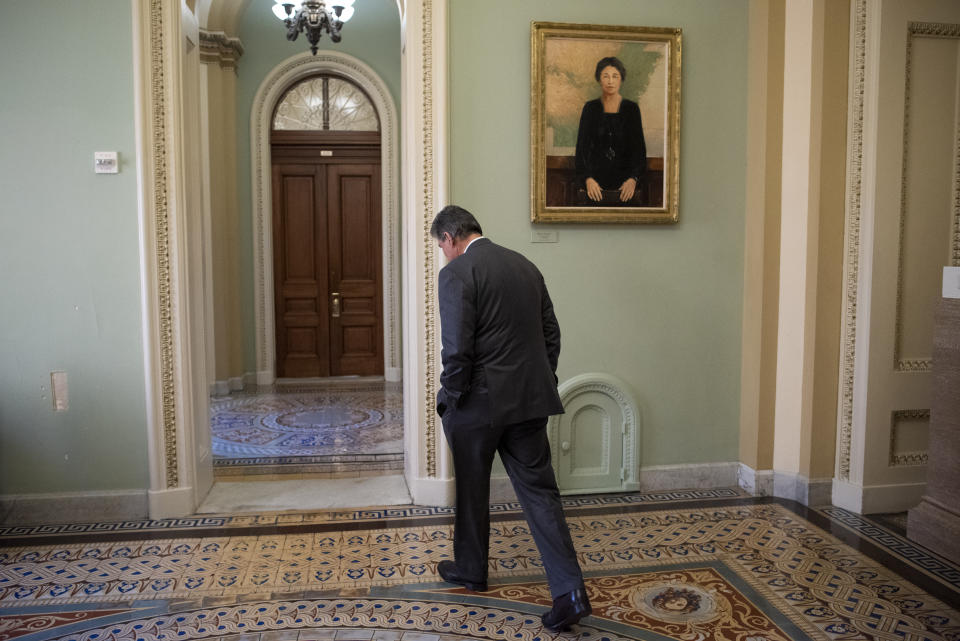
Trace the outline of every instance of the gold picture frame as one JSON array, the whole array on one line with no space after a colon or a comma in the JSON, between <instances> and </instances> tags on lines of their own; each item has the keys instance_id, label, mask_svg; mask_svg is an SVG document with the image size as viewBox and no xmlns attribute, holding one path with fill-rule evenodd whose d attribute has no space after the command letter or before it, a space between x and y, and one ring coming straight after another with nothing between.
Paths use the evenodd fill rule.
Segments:
<instances>
[{"instance_id":1,"label":"gold picture frame","mask_svg":"<svg viewBox=\"0 0 960 641\"><path fill-rule=\"evenodd\" d=\"M681 29L535 22L531 24L531 220L536 223L617 223L650 224L677 223L679 212L679 147L681 88ZM617 118L606 121L598 64L615 57L624 71L622 83L608 86L608 99L615 100L614 87L622 97ZM584 177L595 171L607 185L599 191ZM632 198L623 200L630 193L626 176L636 174ZM639 138L637 132L637 109L641 123Z\"/></svg>"}]
</instances>

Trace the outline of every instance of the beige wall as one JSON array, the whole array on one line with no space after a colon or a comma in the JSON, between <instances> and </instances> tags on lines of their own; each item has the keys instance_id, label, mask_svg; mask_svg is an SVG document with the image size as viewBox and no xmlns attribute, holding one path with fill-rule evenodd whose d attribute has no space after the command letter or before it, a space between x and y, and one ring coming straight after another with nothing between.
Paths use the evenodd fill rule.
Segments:
<instances>
[{"instance_id":1,"label":"beige wall","mask_svg":"<svg viewBox=\"0 0 960 641\"><path fill-rule=\"evenodd\" d=\"M784 0L756 0L750 4L750 24L748 120L747 203L745 230L743 341L741 377L740 461L756 470L772 469L778 301L782 124Z\"/></svg>"},{"instance_id":2,"label":"beige wall","mask_svg":"<svg viewBox=\"0 0 960 641\"><path fill-rule=\"evenodd\" d=\"M850 10L849 0L833 0L825 4L825 14L820 189L819 243L812 429L810 456L802 471L810 479L832 477L835 463L838 386L839 350L842 308L842 272L845 201L845 180Z\"/></svg>"},{"instance_id":3,"label":"beige wall","mask_svg":"<svg viewBox=\"0 0 960 641\"><path fill-rule=\"evenodd\" d=\"M223 383L244 376L243 330L240 291L241 274L239 257L240 245L240 223L237 203L236 164L236 78L235 61L218 55L214 58L211 54L206 63L209 151L208 182L210 193L213 282L213 334L215 361L213 380Z\"/></svg>"},{"instance_id":4,"label":"beige wall","mask_svg":"<svg viewBox=\"0 0 960 641\"><path fill-rule=\"evenodd\" d=\"M774 469L775 417L781 258L781 206L783 170L785 29L786 9L784 0L754 0L750 8L750 73L747 198L747 218L745 231L744 308L741 387L740 461L756 470ZM811 242L815 244L816 259L811 262L815 281L814 310L807 312L814 325L812 362L797 367L797 372L812 368L812 416L779 437L791 441L788 449L798 455L790 472L812 479L831 477L834 463L838 378L844 212L849 13L849 1L825 2L822 17L823 41L823 72L816 71L813 109L820 119L819 129L811 129L819 140L802 143L819 150L818 162L811 167L811 211L818 211Z\"/></svg>"}]
</instances>

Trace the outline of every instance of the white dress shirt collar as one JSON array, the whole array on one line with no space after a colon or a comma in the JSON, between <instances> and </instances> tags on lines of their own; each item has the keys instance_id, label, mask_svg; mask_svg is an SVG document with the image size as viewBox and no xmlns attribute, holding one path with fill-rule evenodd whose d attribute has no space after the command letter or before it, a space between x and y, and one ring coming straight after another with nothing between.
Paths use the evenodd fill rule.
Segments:
<instances>
[{"instance_id":1,"label":"white dress shirt collar","mask_svg":"<svg viewBox=\"0 0 960 641\"><path fill-rule=\"evenodd\" d=\"M485 237L481 235L476 238L472 239L464 249L464 254L468 250L471 245L478 240L479 240Z\"/></svg>"}]
</instances>

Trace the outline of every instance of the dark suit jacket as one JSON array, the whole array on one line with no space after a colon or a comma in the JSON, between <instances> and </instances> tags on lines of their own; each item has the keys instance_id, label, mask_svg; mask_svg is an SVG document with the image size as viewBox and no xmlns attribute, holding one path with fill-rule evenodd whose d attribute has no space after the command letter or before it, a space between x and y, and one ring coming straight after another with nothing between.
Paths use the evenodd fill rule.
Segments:
<instances>
[{"instance_id":1,"label":"dark suit jacket","mask_svg":"<svg viewBox=\"0 0 960 641\"><path fill-rule=\"evenodd\" d=\"M520 254L497 245L484 237L474 242L464 254L450 262L439 273L439 297L442 331L442 388L438 394L437 408L446 428L455 425L510 424L561 413L563 409L557 390L556 371L560 349L560 331L543 278L536 266Z\"/></svg>"}]
</instances>

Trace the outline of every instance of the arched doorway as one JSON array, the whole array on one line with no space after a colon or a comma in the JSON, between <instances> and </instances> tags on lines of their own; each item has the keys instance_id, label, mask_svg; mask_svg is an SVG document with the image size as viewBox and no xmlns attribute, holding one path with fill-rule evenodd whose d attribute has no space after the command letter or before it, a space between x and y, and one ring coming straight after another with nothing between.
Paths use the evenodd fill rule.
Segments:
<instances>
[{"instance_id":1,"label":"arched doorway","mask_svg":"<svg viewBox=\"0 0 960 641\"><path fill-rule=\"evenodd\" d=\"M379 296L382 302L382 373L387 381L401 381L400 332L400 268L397 134L397 114L387 86L379 76L364 63L348 55L333 51L325 51L315 56L307 52L291 58L274 68L264 79L256 95L251 115L253 229L254 233L254 263L257 382L261 385L272 385L278 376L277 361L276 261L274 256L273 193L273 168L271 134L274 129L274 115L283 98L296 87L304 89L303 100L314 100L315 105L288 106L289 114L283 117L287 127L296 119L288 116L293 113L308 114L313 110L320 119L321 133L316 134L330 142L339 134L329 129L323 134L322 79L318 88L320 95L310 94L310 78L333 78L343 100L366 98L379 123L381 280ZM352 112L334 115L334 126L346 126L346 121L360 114ZM350 86L361 93L349 99L346 92ZM295 90L290 96L296 100L299 95ZM361 126L362 120L355 120L353 126ZM327 306L332 308L332 300L325 299ZM368 335L356 339L366 340Z\"/></svg>"},{"instance_id":2,"label":"arched doorway","mask_svg":"<svg viewBox=\"0 0 960 641\"><path fill-rule=\"evenodd\" d=\"M361 62L334 51L321 56L296 56L275 67L262 82L251 112L254 251L258 393L211 400L211 415L217 483L269 474L360 475L395 475L403 469L403 403L400 385L398 268L399 246L396 193L396 111L384 82Z\"/></svg>"},{"instance_id":3,"label":"arched doorway","mask_svg":"<svg viewBox=\"0 0 960 641\"><path fill-rule=\"evenodd\" d=\"M186 257L189 237L181 221L185 215L181 169L185 139L176 133L186 116L179 94L182 71L179 58L168 53L181 47L180 8L176 3L154 3L134 8L135 79L137 90L137 155L141 189L140 200L144 347L149 459L149 513L154 518L190 514L209 489L209 450L196 440L207 424L205 395L194 393L183 373L203 372L203 349L187 340L192 328L184 310L202 304L202 291L190 282ZM391 289L387 311L403 309L402 323L394 323L398 336L385 331L398 380L403 345L405 476L416 504L452 505L453 493L451 462L433 410L439 355L435 276L442 263L428 229L438 207L447 201L446 24L447 3L430 0L400 0L401 50L401 99L403 119L403 177L402 206L391 212L385 208L399 200L399 110L382 119L384 145L381 152L395 160L384 164L383 190L392 196L384 199L384 234L393 233L399 249L384 265L404 264L384 286ZM347 56L330 56L326 51L312 58L308 52L287 60L271 72L257 92L255 112L261 114L291 82L322 70L324 65L340 68L350 78L374 76L365 65ZM259 178L269 174L269 122L261 118L251 122L255 274L262 274L271 257L263 239L265 202L269 202L270 190ZM257 275L255 303L256 347L257 379L274 379L266 357L274 313L267 313L265 292L273 284ZM386 95L359 81L379 108ZM385 376L391 376L391 365L385 362Z\"/></svg>"},{"instance_id":4,"label":"arched doorway","mask_svg":"<svg viewBox=\"0 0 960 641\"><path fill-rule=\"evenodd\" d=\"M272 211L276 371L278 378L301 378L341 376L383 376L383 341L380 126L377 112L362 89L347 79L327 73L298 81L280 98L271 121Z\"/></svg>"}]
</instances>

